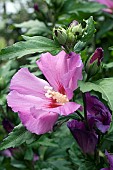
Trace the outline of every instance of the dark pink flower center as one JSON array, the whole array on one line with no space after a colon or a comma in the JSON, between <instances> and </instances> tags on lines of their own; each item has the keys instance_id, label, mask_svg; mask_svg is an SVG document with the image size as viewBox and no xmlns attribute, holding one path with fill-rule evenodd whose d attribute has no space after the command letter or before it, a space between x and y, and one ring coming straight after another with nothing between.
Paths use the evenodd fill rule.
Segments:
<instances>
[{"instance_id":1,"label":"dark pink flower center","mask_svg":"<svg viewBox=\"0 0 113 170\"><path fill-rule=\"evenodd\" d=\"M48 91L45 93L45 96L50 99L50 102L49 107L53 107L51 108L57 107L63 105L69 101L66 95L59 92L54 91L52 87L48 86L43 87L46 88L44 89ZM65 92L63 90L65 89L61 89L63 91L61 92Z\"/></svg>"}]
</instances>

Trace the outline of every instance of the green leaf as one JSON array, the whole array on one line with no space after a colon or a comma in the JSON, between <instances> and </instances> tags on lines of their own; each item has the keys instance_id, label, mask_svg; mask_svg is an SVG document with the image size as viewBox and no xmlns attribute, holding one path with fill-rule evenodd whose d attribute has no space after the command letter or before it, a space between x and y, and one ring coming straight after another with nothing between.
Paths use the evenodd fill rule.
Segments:
<instances>
[{"instance_id":1,"label":"green leaf","mask_svg":"<svg viewBox=\"0 0 113 170\"><path fill-rule=\"evenodd\" d=\"M26 28L27 30L26 34L29 35L43 35L41 34L48 35L46 34L50 33L52 32L47 28L49 27L45 27L47 26L42 22L38 20L30 20L19 24L15 24L16 27L21 28Z\"/></svg>"},{"instance_id":2,"label":"green leaf","mask_svg":"<svg viewBox=\"0 0 113 170\"><path fill-rule=\"evenodd\" d=\"M113 121L112 121L110 125L110 128L106 135L104 135L104 136L101 142L102 142L102 144L101 148L103 151L107 148L108 149L110 149L111 146L113 146ZM113 116L112 119L113 120Z\"/></svg>"},{"instance_id":3,"label":"green leaf","mask_svg":"<svg viewBox=\"0 0 113 170\"><path fill-rule=\"evenodd\" d=\"M26 130L24 126L21 124L19 124L19 125L15 127L13 131L10 133L9 133L8 137L4 139L0 146L0 150L3 150L8 148L13 147L13 148L18 146L25 142L28 144L32 143L35 139L34 136L35 135Z\"/></svg>"},{"instance_id":4,"label":"green leaf","mask_svg":"<svg viewBox=\"0 0 113 170\"><path fill-rule=\"evenodd\" d=\"M84 30L84 33L82 37L82 41L89 41L92 37L95 31L94 21L92 16L87 20L85 20L86 24L86 26Z\"/></svg>"},{"instance_id":5,"label":"green leaf","mask_svg":"<svg viewBox=\"0 0 113 170\"><path fill-rule=\"evenodd\" d=\"M46 146L50 147L48 146L53 147L58 147L58 144L53 141L55 140L47 138L46 139L43 135L38 141L37 144L44 146Z\"/></svg>"},{"instance_id":6,"label":"green leaf","mask_svg":"<svg viewBox=\"0 0 113 170\"><path fill-rule=\"evenodd\" d=\"M104 21L103 25L97 33L96 38L97 39L98 39L104 35L106 34L104 33L108 33L112 28L113 30L113 23L111 19L107 19L109 20ZM100 24L100 26L101 26L101 25Z\"/></svg>"},{"instance_id":7,"label":"green leaf","mask_svg":"<svg viewBox=\"0 0 113 170\"><path fill-rule=\"evenodd\" d=\"M11 59L18 57L20 58L21 57L26 55L31 54L38 52L38 53L47 52L56 53L60 51L61 49L61 47L52 40L45 37L39 36L32 37L28 37L24 36L24 38L28 41L24 41L18 42L11 46L7 47L6 48L1 50L0 55L0 59L4 60Z\"/></svg>"},{"instance_id":8,"label":"green leaf","mask_svg":"<svg viewBox=\"0 0 113 170\"><path fill-rule=\"evenodd\" d=\"M103 64L103 68L108 69L113 68L113 62L108 63L107 64L105 63Z\"/></svg>"},{"instance_id":9,"label":"green leaf","mask_svg":"<svg viewBox=\"0 0 113 170\"><path fill-rule=\"evenodd\" d=\"M79 12L80 11L86 13L92 13L97 12L106 7L105 5L94 2L83 2L79 3L75 3L75 5L71 8L72 9L68 12L72 14L73 13Z\"/></svg>"},{"instance_id":10,"label":"green leaf","mask_svg":"<svg viewBox=\"0 0 113 170\"><path fill-rule=\"evenodd\" d=\"M24 162L14 159L11 160L11 165L16 168L20 169L24 169L25 170L26 166L24 163Z\"/></svg>"},{"instance_id":11,"label":"green leaf","mask_svg":"<svg viewBox=\"0 0 113 170\"><path fill-rule=\"evenodd\" d=\"M74 49L74 51L78 53L85 47L86 43L87 42L80 41L79 40L77 44L75 44Z\"/></svg>"},{"instance_id":12,"label":"green leaf","mask_svg":"<svg viewBox=\"0 0 113 170\"><path fill-rule=\"evenodd\" d=\"M44 26L46 25L42 22L38 20L28 20L30 21L26 21L22 23L18 24L14 24L15 27L20 28L29 28L36 27L37 25L37 27L41 25Z\"/></svg>"},{"instance_id":13,"label":"green leaf","mask_svg":"<svg viewBox=\"0 0 113 170\"><path fill-rule=\"evenodd\" d=\"M75 168L75 169L80 170L97 170L95 166L95 164L94 159L93 161L91 157L91 159L87 159L87 157L85 157L83 153L82 154L81 150L76 142L71 146L71 147L69 151L69 154L71 161L73 164Z\"/></svg>"},{"instance_id":14,"label":"green leaf","mask_svg":"<svg viewBox=\"0 0 113 170\"><path fill-rule=\"evenodd\" d=\"M27 160L33 160L33 153L32 148L28 148L25 153L24 159Z\"/></svg>"},{"instance_id":15,"label":"green leaf","mask_svg":"<svg viewBox=\"0 0 113 170\"><path fill-rule=\"evenodd\" d=\"M82 81L79 81L80 90L84 93L85 92L93 90L101 93L102 94L102 98L107 101L109 106L112 111L113 109L113 96L112 98L113 91L113 87L112 89L113 83L113 78L104 78L106 79L102 79L94 82L86 82L86 83Z\"/></svg>"},{"instance_id":16,"label":"green leaf","mask_svg":"<svg viewBox=\"0 0 113 170\"><path fill-rule=\"evenodd\" d=\"M112 46L108 48L110 49L108 50L113 50L113 46Z\"/></svg>"},{"instance_id":17,"label":"green leaf","mask_svg":"<svg viewBox=\"0 0 113 170\"><path fill-rule=\"evenodd\" d=\"M94 34L95 30L94 21L92 16L87 20L85 20L86 24L86 26L84 30L83 37L82 35L81 41L80 39L76 45L75 43L74 50L76 52L80 52L87 44L92 38Z\"/></svg>"}]
</instances>

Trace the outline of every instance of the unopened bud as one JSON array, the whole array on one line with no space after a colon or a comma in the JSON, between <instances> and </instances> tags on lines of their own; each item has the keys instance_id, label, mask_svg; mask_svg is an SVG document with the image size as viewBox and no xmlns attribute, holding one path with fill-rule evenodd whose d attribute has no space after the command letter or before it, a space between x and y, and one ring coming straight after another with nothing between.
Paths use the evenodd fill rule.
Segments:
<instances>
[{"instance_id":1,"label":"unopened bud","mask_svg":"<svg viewBox=\"0 0 113 170\"><path fill-rule=\"evenodd\" d=\"M34 9L35 11L39 11L39 8L37 3L34 4Z\"/></svg>"},{"instance_id":2,"label":"unopened bud","mask_svg":"<svg viewBox=\"0 0 113 170\"><path fill-rule=\"evenodd\" d=\"M74 20L70 23L69 28L73 28L75 26L79 24L78 21Z\"/></svg>"},{"instance_id":3,"label":"unopened bud","mask_svg":"<svg viewBox=\"0 0 113 170\"><path fill-rule=\"evenodd\" d=\"M79 24L75 19L69 26L67 30L67 43L68 45L71 44L71 46L74 46L77 41L78 37L79 39L82 34L82 30L83 32L81 24Z\"/></svg>"},{"instance_id":4,"label":"unopened bud","mask_svg":"<svg viewBox=\"0 0 113 170\"><path fill-rule=\"evenodd\" d=\"M67 38L67 34L65 29L61 27L57 28L54 28L53 31L53 36L56 41L58 41L59 44L64 45L66 42Z\"/></svg>"},{"instance_id":5,"label":"unopened bud","mask_svg":"<svg viewBox=\"0 0 113 170\"><path fill-rule=\"evenodd\" d=\"M78 36L82 35L83 29L82 30L82 25L80 24L75 20L69 25L69 28L68 28L70 32L71 32L76 36L77 35Z\"/></svg>"},{"instance_id":6,"label":"unopened bud","mask_svg":"<svg viewBox=\"0 0 113 170\"><path fill-rule=\"evenodd\" d=\"M81 24L80 24L76 25L76 26L72 28L72 33L73 31L74 35L81 36L83 31Z\"/></svg>"},{"instance_id":7,"label":"unopened bud","mask_svg":"<svg viewBox=\"0 0 113 170\"><path fill-rule=\"evenodd\" d=\"M67 40L68 44L72 44L76 42L76 38L74 34L71 32L67 32L68 38L67 36Z\"/></svg>"},{"instance_id":8,"label":"unopened bud","mask_svg":"<svg viewBox=\"0 0 113 170\"><path fill-rule=\"evenodd\" d=\"M91 57L87 60L86 64L86 68L84 69L86 69L86 73L87 73L89 77L94 76L100 69L101 63L103 59L103 49L101 48L97 48Z\"/></svg>"}]
</instances>

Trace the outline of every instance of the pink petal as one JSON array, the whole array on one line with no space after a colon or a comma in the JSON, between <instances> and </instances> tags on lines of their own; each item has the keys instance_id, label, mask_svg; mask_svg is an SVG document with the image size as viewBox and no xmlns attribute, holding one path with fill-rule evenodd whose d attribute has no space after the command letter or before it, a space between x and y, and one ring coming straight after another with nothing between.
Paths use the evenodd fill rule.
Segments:
<instances>
[{"instance_id":1,"label":"pink petal","mask_svg":"<svg viewBox=\"0 0 113 170\"><path fill-rule=\"evenodd\" d=\"M36 62L40 69L51 85L53 88L54 86L54 88L57 92L59 89L59 83L60 85L62 75L66 73L67 71L66 55L68 55L63 51L61 51L58 55L54 56L53 56L49 53L42 54L40 60L39 60Z\"/></svg>"},{"instance_id":2,"label":"pink petal","mask_svg":"<svg viewBox=\"0 0 113 170\"><path fill-rule=\"evenodd\" d=\"M66 105L60 106L60 113L58 114L63 115L65 116L75 112L77 110L81 107L81 105L74 102L67 102L69 103L64 104Z\"/></svg>"},{"instance_id":3,"label":"pink petal","mask_svg":"<svg viewBox=\"0 0 113 170\"><path fill-rule=\"evenodd\" d=\"M41 70L49 82L55 90L60 92L62 91L61 88L65 90L65 91L70 89L70 92L76 89L77 87L77 81L82 79L82 70L83 66L82 61L80 55L73 52L72 52L69 54L67 54L63 51L61 51L58 55L54 56L53 56L49 53L42 54L41 58L37 62L38 65ZM71 94L70 96L72 96Z\"/></svg>"},{"instance_id":4,"label":"pink petal","mask_svg":"<svg viewBox=\"0 0 113 170\"><path fill-rule=\"evenodd\" d=\"M41 108L41 110L48 101L42 99L35 96L30 95L26 95L20 94L17 92L13 90L13 91L10 92L7 97L8 106L11 107L14 112L26 112L30 113L30 108L35 107L39 109Z\"/></svg>"},{"instance_id":5,"label":"pink petal","mask_svg":"<svg viewBox=\"0 0 113 170\"><path fill-rule=\"evenodd\" d=\"M72 113L73 113L81 107L81 105L74 102L67 102L67 103L61 106L54 108L49 108L45 110L47 110L58 113L61 115L66 116Z\"/></svg>"},{"instance_id":6,"label":"pink petal","mask_svg":"<svg viewBox=\"0 0 113 170\"><path fill-rule=\"evenodd\" d=\"M38 134L38 135L46 133L52 130L54 125L58 118L58 114L57 113L42 111L44 110L38 110L34 109L30 111L32 112L30 113L26 113L20 112L19 115L20 119L25 127L31 132L34 133ZM34 117L34 115L36 115L37 113L37 116Z\"/></svg>"},{"instance_id":7,"label":"pink petal","mask_svg":"<svg viewBox=\"0 0 113 170\"><path fill-rule=\"evenodd\" d=\"M40 97L44 97L45 99L44 92L45 94L44 90L44 86L49 86L49 84L44 80L38 78L31 73L29 71L27 68L23 68L19 70L13 77L11 81L10 88L11 90L15 90L20 93L23 94L24 94Z\"/></svg>"},{"instance_id":8,"label":"pink petal","mask_svg":"<svg viewBox=\"0 0 113 170\"><path fill-rule=\"evenodd\" d=\"M82 80L82 71L83 65L80 55L73 52L72 53L71 51L70 56L68 63L68 73L63 76L63 82L64 80L63 84L64 86L69 88L73 90L75 90L78 86L77 84L78 80ZM66 79L67 81L68 84L66 84Z\"/></svg>"},{"instance_id":9,"label":"pink petal","mask_svg":"<svg viewBox=\"0 0 113 170\"><path fill-rule=\"evenodd\" d=\"M63 76L63 81L62 79L64 90L65 88L66 93L68 97L68 99L72 99L73 93L74 90L77 89L78 85L78 80L81 80L82 78L82 66L83 68L82 64L80 68L75 68L74 70L70 70L68 73ZM69 91L70 88L70 93Z\"/></svg>"}]
</instances>

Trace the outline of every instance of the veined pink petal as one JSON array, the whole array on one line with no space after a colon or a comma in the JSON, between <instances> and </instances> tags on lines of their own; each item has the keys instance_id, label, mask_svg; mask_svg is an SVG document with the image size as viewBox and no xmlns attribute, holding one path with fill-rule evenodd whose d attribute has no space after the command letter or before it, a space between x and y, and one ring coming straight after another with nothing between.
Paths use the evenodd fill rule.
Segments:
<instances>
[{"instance_id":1,"label":"veined pink petal","mask_svg":"<svg viewBox=\"0 0 113 170\"><path fill-rule=\"evenodd\" d=\"M63 81L62 79L63 84L63 88L64 86L65 90L68 89L66 90L70 89L71 91L70 92L72 91L71 95L72 94L74 93L73 92L76 88L77 90L78 84L78 80L81 80L82 78L82 73L81 75L83 66L81 64L81 67L77 68L73 69L75 70L70 70L68 73L63 76ZM71 99L73 95L71 97L70 93L68 95L68 90L67 93L66 93L69 99Z\"/></svg>"},{"instance_id":2,"label":"veined pink petal","mask_svg":"<svg viewBox=\"0 0 113 170\"><path fill-rule=\"evenodd\" d=\"M44 111L45 110L39 110L33 109L32 108L31 113L27 113L19 112L19 116L23 124L30 132L38 134L38 135L46 133L52 130L54 125L58 118L58 114L56 113ZM33 116L36 115L38 116Z\"/></svg>"},{"instance_id":3,"label":"veined pink petal","mask_svg":"<svg viewBox=\"0 0 113 170\"><path fill-rule=\"evenodd\" d=\"M53 56L49 53L42 54L40 60L39 60L36 62L40 69L51 85L53 88L54 86L54 88L57 92L59 89L59 84L61 84L61 78L63 74L67 72L67 68L66 57L67 54L63 51L61 51L58 55L54 56Z\"/></svg>"},{"instance_id":4,"label":"veined pink petal","mask_svg":"<svg viewBox=\"0 0 113 170\"><path fill-rule=\"evenodd\" d=\"M44 92L44 86L49 86L48 82L47 82L44 80L36 77L36 76L29 72L30 71L26 68L23 68L19 70L13 77L11 81L10 88L10 90L15 90L20 93L23 94L35 96L43 98L41 97L44 97L45 99Z\"/></svg>"},{"instance_id":5,"label":"veined pink petal","mask_svg":"<svg viewBox=\"0 0 113 170\"><path fill-rule=\"evenodd\" d=\"M61 115L66 116L76 111L77 110L81 107L81 105L74 102L67 102L67 103L61 106L53 108L49 108L45 110L47 110L58 113Z\"/></svg>"},{"instance_id":6,"label":"veined pink petal","mask_svg":"<svg viewBox=\"0 0 113 170\"><path fill-rule=\"evenodd\" d=\"M63 115L65 116L70 114L74 112L80 108L81 106L81 105L74 102L69 102L64 105L59 107L60 109L60 113L58 114Z\"/></svg>"},{"instance_id":7,"label":"veined pink petal","mask_svg":"<svg viewBox=\"0 0 113 170\"><path fill-rule=\"evenodd\" d=\"M81 60L80 55L73 52L69 54L67 54L63 51L58 54L59 55L53 56L49 53L42 54L41 58L37 62L38 65L41 70L51 85L56 91L60 91L62 94L63 88L65 92L69 87L72 91L76 89L77 87L77 81L82 79L82 71L83 65Z\"/></svg>"},{"instance_id":8,"label":"veined pink petal","mask_svg":"<svg viewBox=\"0 0 113 170\"><path fill-rule=\"evenodd\" d=\"M25 95L21 94L16 91L15 92L14 90L10 92L7 97L8 106L11 107L14 112L21 112L28 113L26 112L30 113L30 108L35 107L39 109L41 109L45 106L43 105L46 105L48 101L46 100L44 100L38 97L30 95Z\"/></svg>"}]
</instances>

